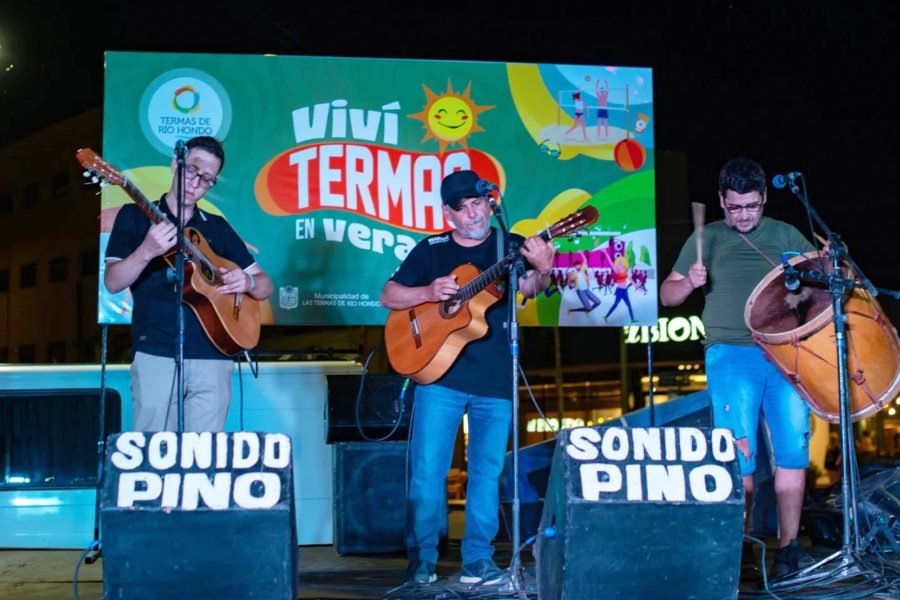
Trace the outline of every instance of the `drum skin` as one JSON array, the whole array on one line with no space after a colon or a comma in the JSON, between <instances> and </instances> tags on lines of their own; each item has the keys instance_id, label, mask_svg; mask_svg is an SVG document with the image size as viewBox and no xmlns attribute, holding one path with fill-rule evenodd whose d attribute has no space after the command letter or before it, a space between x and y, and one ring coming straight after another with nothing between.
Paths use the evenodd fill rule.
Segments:
<instances>
[{"instance_id":1,"label":"drum skin","mask_svg":"<svg viewBox=\"0 0 900 600\"><path fill-rule=\"evenodd\" d=\"M815 414L828 422L840 423L839 385L832 299L826 282L802 280L800 287L794 291L786 290L784 268L780 264L758 284L746 303L744 317L753 338L779 370L790 380ZM851 420L855 422L877 412L889 404L900 391L900 342L896 329L887 318L875 298L862 288L854 288L852 293L845 292L841 303L846 316L847 369ZM790 258L789 264L799 271L822 274L834 272L830 260L814 251ZM842 265L845 279L852 272L848 265Z\"/></svg>"}]
</instances>

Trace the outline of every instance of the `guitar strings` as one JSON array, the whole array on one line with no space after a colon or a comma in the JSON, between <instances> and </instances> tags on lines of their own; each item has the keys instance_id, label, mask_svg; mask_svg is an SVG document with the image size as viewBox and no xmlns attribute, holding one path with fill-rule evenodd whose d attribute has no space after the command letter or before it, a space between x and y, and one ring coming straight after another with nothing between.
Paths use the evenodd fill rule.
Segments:
<instances>
[{"instance_id":1,"label":"guitar strings","mask_svg":"<svg viewBox=\"0 0 900 600\"><path fill-rule=\"evenodd\" d=\"M492 282L497 279L512 261L512 255L507 255L501 261L463 285L455 295L446 300L436 303L427 310L409 321L409 328L411 332L420 331L425 327L430 326L434 321L443 320L441 313L456 302L466 302ZM583 225L583 221L578 223L573 227L568 223L573 220L582 221L581 217L576 214L571 217L564 219L540 234L546 241L564 233L566 229L573 229Z\"/></svg>"},{"instance_id":2,"label":"guitar strings","mask_svg":"<svg viewBox=\"0 0 900 600\"><path fill-rule=\"evenodd\" d=\"M437 320L442 320L441 310L445 310L457 302L466 302L497 278L511 261L511 257L508 256L487 270L481 273L461 287L455 295L448 299L437 303L410 321L409 326L411 331L427 326Z\"/></svg>"},{"instance_id":3,"label":"guitar strings","mask_svg":"<svg viewBox=\"0 0 900 600\"><path fill-rule=\"evenodd\" d=\"M512 261L512 254L503 258L500 262L483 272L461 287L459 291L449 299L436 303L425 311L410 320L408 326L412 334L420 332L437 320L443 320L442 313L456 302L466 302L492 282L497 279ZM594 222L598 216L596 208L589 206L559 221L539 234L546 241Z\"/></svg>"}]
</instances>

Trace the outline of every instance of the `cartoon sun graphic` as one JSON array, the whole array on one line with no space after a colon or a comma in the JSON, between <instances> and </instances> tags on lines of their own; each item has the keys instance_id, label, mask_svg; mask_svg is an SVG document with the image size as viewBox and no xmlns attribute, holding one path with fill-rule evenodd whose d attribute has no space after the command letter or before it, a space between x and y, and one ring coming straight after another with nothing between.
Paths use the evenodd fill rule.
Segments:
<instances>
[{"instance_id":1,"label":"cartoon sun graphic","mask_svg":"<svg viewBox=\"0 0 900 600\"><path fill-rule=\"evenodd\" d=\"M478 115L495 107L493 106L477 106L470 96L471 81L466 87L462 94L453 91L451 82L448 78L447 90L442 94L438 95L433 92L424 84L422 86L426 95L426 103L423 111L407 116L423 121L423 128L427 131L421 142L434 138L439 141L439 153L443 153L447 147L453 144L458 144L467 149L466 140L472 133L485 130L478 125Z\"/></svg>"}]
</instances>

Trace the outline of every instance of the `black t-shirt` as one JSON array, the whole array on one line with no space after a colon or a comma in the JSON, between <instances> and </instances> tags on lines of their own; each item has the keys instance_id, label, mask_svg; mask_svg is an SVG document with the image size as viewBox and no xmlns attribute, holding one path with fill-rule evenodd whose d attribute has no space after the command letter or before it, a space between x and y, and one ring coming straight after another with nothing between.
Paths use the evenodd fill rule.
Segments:
<instances>
[{"instance_id":1,"label":"black t-shirt","mask_svg":"<svg viewBox=\"0 0 900 600\"><path fill-rule=\"evenodd\" d=\"M487 309L485 316L488 326L488 332L484 337L470 342L465 346L449 369L435 384L475 395L512 399L512 364L508 333L508 275L505 271L500 280L503 285L504 295ZM451 232L430 236L420 241L412 250L390 279L409 288L427 285L438 277L448 275L459 266L470 263L483 272L498 263L503 257L498 255L497 230L492 228L489 236L479 245L470 247L458 245ZM512 233L512 242L520 246L524 238ZM525 261L526 269L534 268Z\"/></svg>"},{"instance_id":2,"label":"black t-shirt","mask_svg":"<svg viewBox=\"0 0 900 600\"><path fill-rule=\"evenodd\" d=\"M168 278L169 264L163 257L155 257L130 287L133 298L132 333L132 355L138 351L153 355L174 358L177 346L176 296L174 286ZM201 232L213 253L235 263L245 270L255 263L244 243L223 217L204 212L196 207L187 226ZM140 245L151 225L150 221L136 204L122 206L116 217L106 250L106 259L125 259ZM210 341L191 308L184 304L184 359L221 359L226 358ZM171 222L177 221L163 200L157 204Z\"/></svg>"}]
</instances>

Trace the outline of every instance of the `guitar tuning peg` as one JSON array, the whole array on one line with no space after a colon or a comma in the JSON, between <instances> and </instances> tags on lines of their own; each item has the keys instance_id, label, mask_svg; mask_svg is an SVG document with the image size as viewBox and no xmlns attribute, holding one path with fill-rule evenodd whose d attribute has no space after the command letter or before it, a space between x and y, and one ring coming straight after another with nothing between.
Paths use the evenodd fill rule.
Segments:
<instances>
[{"instance_id":1,"label":"guitar tuning peg","mask_svg":"<svg viewBox=\"0 0 900 600\"><path fill-rule=\"evenodd\" d=\"M96 175L93 175L91 178L91 182L94 184L96 184L101 181L99 179Z\"/></svg>"},{"instance_id":2,"label":"guitar tuning peg","mask_svg":"<svg viewBox=\"0 0 900 600\"><path fill-rule=\"evenodd\" d=\"M86 179L90 177L92 175L90 171L86 170L82 173L82 176Z\"/></svg>"}]
</instances>

